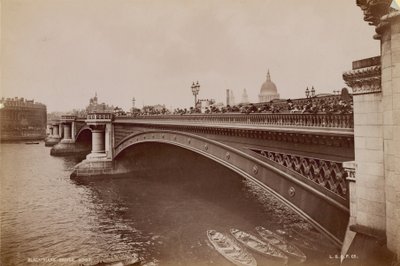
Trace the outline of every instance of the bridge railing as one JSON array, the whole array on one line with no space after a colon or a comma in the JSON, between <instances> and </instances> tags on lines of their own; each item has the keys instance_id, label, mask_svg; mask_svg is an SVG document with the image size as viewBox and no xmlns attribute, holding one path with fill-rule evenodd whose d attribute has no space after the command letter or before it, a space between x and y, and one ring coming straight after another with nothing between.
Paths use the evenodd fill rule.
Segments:
<instances>
[{"instance_id":1,"label":"bridge railing","mask_svg":"<svg viewBox=\"0 0 400 266\"><path fill-rule=\"evenodd\" d=\"M113 115L112 113L106 112L97 112L95 113L89 113L86 118L86 120L102 120L107 119L112 120L114 116Z\"/></svg>"},{"instance_id":2,"label":"bridge railing","mask_svg":"<svg viewBox=\"0 0 400 266\"><path fill-rule=\"evenodd\" d=\"M354 129L353 114L295 114L289 113L285 114L279 113L275 114L271 113L265 114L261 113L255 114L233 114L225 113L223 114L199 114L177 115L153 115L129 117L117 117L116 120L122 121L126 120L133 121L166 121L178 121L194 123L229 124L261 125L283 126L304 127L329 128Z\"/></svg>"}]
</instances>

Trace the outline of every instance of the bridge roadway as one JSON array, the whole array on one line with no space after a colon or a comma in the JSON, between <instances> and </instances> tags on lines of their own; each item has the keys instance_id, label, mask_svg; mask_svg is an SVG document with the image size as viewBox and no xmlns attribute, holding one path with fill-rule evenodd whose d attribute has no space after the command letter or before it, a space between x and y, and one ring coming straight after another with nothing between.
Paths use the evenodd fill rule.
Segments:
<instances>
[{"instance_id":1,"label":"bridge roadway","mask_svg":"<svg viewBox=\"0 0 400 266\"><path fill-rule=\"evenodd\" d=\"M78 143L82 133L92 131L92 150L85 160L76 166L71 178L89 178L99 175L120 173L119 164L129 149L134 149L136 145L145 145L149 143L160 143L177 146L202 155L225 166L243 177L251 180L268 191L309 221L317 228L325 233L339 246L342 242L345 234L349 216L349 208L347 175L342 163L354 160L353 118L351 114L234 114L140 116L136 117L116 117L108 113L95 113L87 116L84 124L80 122L73 126L65 126L66 131L75 128L74 134L65 134L76 141L62 139L66 143ZM83 120L63 117L61 121L66 125Z\"/></svg>"}]
</instances>

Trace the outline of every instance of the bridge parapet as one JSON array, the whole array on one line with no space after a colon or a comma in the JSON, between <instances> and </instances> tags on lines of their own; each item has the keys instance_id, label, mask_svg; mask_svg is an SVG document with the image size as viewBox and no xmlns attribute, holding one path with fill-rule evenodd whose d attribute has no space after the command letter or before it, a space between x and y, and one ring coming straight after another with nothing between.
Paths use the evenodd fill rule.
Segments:
<instances>
[{"instance_id":1,"label":"bridge parapet","mask_svg":"<svg viewBox=\"0 0 400 266\"><path fill-rule=\"evenodd\" d=\"M61 117L61 121L64 122L71 122L75 120L76 118L76 116L74 115L62 115Z\"/></svg>"},{"instance_id":2,"label":"bridge parapet","mask_svg":"<svg viewBox=\"0 0 400 266\"><path fill-rule=\"evenodd\" d=\"M64 135L62 140L61 141L61 142L66 143L73 143L75 139L74 138L74 130L75 126L74 125L74 121L76 120L76 116L72 115L62 115L60 121L63 128Z\"/></svg>"},{"instance_id":3,"label":"bridge parapet","mask_svg":"<svg viewBox=\"0 0 400 266\"><path fill-rule=\"evenodd\" d=\"M113 114L108 112L103 112L105 113L92 113L88 114L85 121L88 123L95 123L110 122L113 120L114 116Z\"/></svg>"},{"instance_id":4,"label":"bridge parapet","mask_svg":"<svg viewBox=\"0 0 400 266\"><path fill-rule=\"evenodd\" d=\"M269 126L299 127L316 128L348 129L353 130L353 114L297 114L293 113L283 114L277 113L279 114L237 114L225 113L223 114L201 114L179 115L161 115L147 116L125 117L119 117L115 120L122 121L166 121L179 122L220 124L235 124L246 125Z\"/></svg>"}]
</instances>

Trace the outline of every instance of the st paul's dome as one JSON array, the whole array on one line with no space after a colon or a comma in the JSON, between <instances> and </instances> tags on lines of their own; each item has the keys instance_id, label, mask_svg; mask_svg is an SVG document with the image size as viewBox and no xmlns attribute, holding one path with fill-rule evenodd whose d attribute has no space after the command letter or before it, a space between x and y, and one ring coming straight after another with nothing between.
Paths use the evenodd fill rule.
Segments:
<instances>
[{"instance_id":1,"label":"st paul's dome","mask_svg":"<svg viewBox=\"0 0 400 266\"><path fill-rule=\"evenodd\" d=\"M268 102L274 99L279 99L279 96L276 85L271 81L269 70L268 71L266 80L262 85L260 91L259 98L259 102Z\"/></svg>"}]
</instances>

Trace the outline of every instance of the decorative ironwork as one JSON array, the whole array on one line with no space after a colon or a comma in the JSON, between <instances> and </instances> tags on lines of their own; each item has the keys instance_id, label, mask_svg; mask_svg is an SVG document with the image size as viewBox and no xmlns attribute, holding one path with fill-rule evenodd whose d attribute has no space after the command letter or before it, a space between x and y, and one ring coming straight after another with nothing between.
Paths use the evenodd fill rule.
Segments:
<instances>
[{"instance_id":1,"label":"decorative ironwork","mask_svg":"<svg viewBox=\"0 0 400 266\"><path fill-rule=\"evenodd\" d=\"M294 197L295 195L295 188L294 187L290 187L288 191L288 193L290 197Z\"/></svg>"},{"instance_id":2,"label":"decorative ironwork","mask_svg":"<svg viewBox=\"0 0 400 266\"><path fill-rule=\"evenodd\" d=\"M333 192L343 198L346 198L347 190L346 178L347 174L343 167L342 163L313 158L270 151L254 149L251 150L270 160L296 172L308 179Z\"/></svg>"},{"instance_id":3,"label":"decorative ironwork","mask_svg":"<svg viewBox=\"0 0 400 266\"><path fill-rule=\"evenodd\" d=\"M183 132L190 132L195 134L199 134L231 136L247 138L258 139L290 143L299 144L315 145L331 147L339 147L347 149L351 149L354 147L353 134L352 129L337 129L334 135L328 130L326 133L324 129L316 130L312 134L308 134L300 130L297 132L293 130L289 131L281 130L269 130L269 128L240 128L224 127L222 124L220 127L208 126L203 124L187 125L183 124L155 123L138 123L132 122L126 123L122 123L118 120L114 122L115 140L117 144L125 137L134 132L136 128L145 126L147 130L171 130Z\"/></svg>"},{"instance_id":4,"label":"decorative ironwork","mask_svg":"<svg viewBox=\"0 0 400 266\"><path fill-rule=\"evenodd\" d=\"M255 175L258 174L258 167L259 166L255 165L253 167L253 172Z\"/></svg>"}]
</instances>

